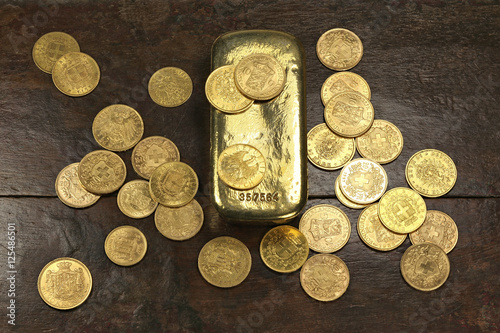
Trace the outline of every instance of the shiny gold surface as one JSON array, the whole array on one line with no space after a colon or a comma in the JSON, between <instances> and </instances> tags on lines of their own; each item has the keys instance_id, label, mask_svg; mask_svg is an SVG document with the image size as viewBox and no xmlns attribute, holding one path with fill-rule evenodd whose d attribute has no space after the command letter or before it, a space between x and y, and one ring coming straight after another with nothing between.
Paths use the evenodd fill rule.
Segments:
<instances>
[{"instance_id":1,"label":"shiny gold surface","mask_svg":"<svg viewBox=\"0 0 500 333\"><path fill-rule=\"evenodd\" d=\"M212 70L227 65L235 65L246 56L255 53L265 53L273 56L286 71L286 81L282 94L268 102L256 103L244 112L236 114L224 114L211 107L211 176L212 180L211 197L216 208L223 218L230 221L251 222L259 223L266 222L282 223L296 216L302 209L307 199L307 172L305 78L305 63L304 52L299 40L288 34L275 31L254 30L233 32L220 36L214 43L212 49ZM220 153L227 147L234 144L249 144L258 149L266 158L267 163L265 176L261 183L251 190L240 191L228 187L217 176L217 163Z\"/></svg>"},{"instance_id":2,"label":"shiny gold surface","mask_svg":"<svg viewBox=\"0 0 500 333\"><path fill-rule=\"evenodd\" d=\"M188 204L194 197L198 189L198 177L194 170L188 165L182 162L167 162L156 168L152 174L149 182L149 186L151 197L157 202L165 206L172 207L179 207Z\"/></svg>"},{"instance_id":3,"label":"shiny gold surface","mask_svg":"<svg viewBox=\"0 0 500 333\"><path fill-rule=\"evenodd\" d=\"M114 263L121 266L129 266L134 265L141 261L145 255L147 250L147 241L143 233L138 229L132 226L126 225L115 228L106 237L104 246L107 257Z\"/></svg>"},{"instance_id":4,"label":"shiny gold surface","mask_svg":"<svg viewBox=\"0 0 500 333\"><path fill-rule=\"evenodd\" d=\"M38 39L35 44L32 51L32 56L35 63L38 68L47 73L51 74L53 66L58 59L65 54L71 52L79 52L80 50L79 45L73 37L63 32L50 32L45 34Z\"/></svg>"},{"instance_id":5,"label":"shiny gold surface","mask_svg":"<svg viewBox=\"0 0 500 333\"><path fill-rule=\"evenodd\" d=\"M329 100L335 95L343 92L350 91L354 91L359 93L366 97L367 99L371 99L371 92L370 88L368 84L360 75L350 72L339 72L332 75L326 79L322 86L321 91L321 98L324 105L326 106Z\"/></svg>"},{"instance_id":6,"label":"shiny gold surface","mask_svg":"<svg viewBox=\"0 0 500 333\"><path fill-rule=\"evenodd\" d=\"M171 240L181 241L189 239L195 236L200 230L203 224L204 218L203 210L198 202L194 199L187 204L181 207L170 207L159 205L155 213L155 226L162 235Z\"/></svg>"},{"instance_id":7,"label":"shiny gold surface","mask_svg":"<svg viewBox=\"0 0 500 333\"><path fill-rule=\"evenodd\" d=\"M155 103L161 106L168 107L176 107L181 105L187 101L191 95L193 90L193 84L189 75L182 69L174 67L166 67L157 71L152 75L148 84L148 91L150 96Z\"/></svg>"},{"instance_id":8,"label":"shiny gold surface","mask_svg":"<svg viewBox=\"0 0 500 333\"><path fill-rule=\"evenodd\" d=\"M388 184L388 178L386 172L380 164L367 159L355 159L344 166L339 176L339 185L341 190L346 197L349 200L359 204L369 204L378 200L384 193Z\"/></svg>"},{"instance_id":9,"label":"shiny gold surface","mask_svg":"<svg viewBox=\"0 0 500 333\"><path fill-rule=\"evenodd\" d=\"M100 78L100 70L98 65L92 57L82 52L69 52L60 57L55 63L52 69L52 79L57 89L68 96L77 97L86 95L93 91L98 85Z\"/></svg>"},{"instance_id":10,"label":"shiny gold surface","mask_svg":"<svg viewBox=\"0 0 500 333\"><path fill-rule=\"evenodd\" d=\"M393 161L401 154L403 147L403 137L399 129L393 124L387 121L379 119L376 119L369 130L364 134L356 138L356 146L360 155L381 164L385 164Z\"/></svg>"},{"instance_id":11,"label":"shiny gold surface","mask_svg":"<svg viewBox=\"0 0 500 333\"><path fill-rule=\"evenodd\" d=\"M73 208L83 208L91 206L99 200L100 196L92 193L84 189L79 180L78 175L78 167L79 163L73 163L61 170L56 179L55 186L56 193L61 202Z\"/></svg>"},{"instance_id":12,"label":"shiny gold surface","mask_svg":"<svg viewBox=\"0 0 500 333\"><path fill-rule=\"evenodd\" d=\"M368 204L359 204L354 202L350 200L345 196L340 188L340 181L339 183L340 176L337 176L334 187L335 189L335 194L340 203L341 203L345 206L354 209L362 209L368 206L370 205Z\"/></svg>"},{"instance_id":13,"label":"shiny gold surface","mask_svg":"<svg viewBox=\"0 0 500 333\"><path fill-rule=\"evenodd\" d=\"M149 190L149 182L145 180L133 180L123 185L120 189L117 196L117 203L120 211L129 217L138 219L148 217L154 212L158 205L158 203L151 198Z\"/></svg>"},{"instance_id":14,"label":"shiny gold surface","mask_svg":"<svg viewBox=\"0 0 500 333\"><path fill-rule=\"evenodd\" d=\"M425 220L421 227L415 231L409 234L412 244L420 244L425 242L429 242L437 245L443 249L448 254L455 246L458 240L458 229L453 219L443 212L435 210L429 210L427 212Z\"/></svg>"},{"instance_id":15,"label":"shiny gold surface","mask_svg":"<svg viewBox=\"0 0 500 333\"><path fill-rule=\"evenodd\" d=\"M323 33L319 39L316 46L316 52L319 59L326 67L338 71L347 70L357 65L363 56L363 46L361 41L356 34L349 30L341 28L335 28Z\"/></svg>"},{"instance_id":16,"label":"shiny gold surface","mask_svg":"<svg viewBox=\"0 0 500 333\"><path fill-rule=\"evenodd\" d=\"M408 236L405 234L397 234L388 229L383 225L378 216L378 204L373 204L363 210L359 216L357 224L357 230L361 240L368 246L376 250L383 251L389 251L395 249L403 243Z\"/></svg>"},{"instance_id":17,"label":"shiny gold surface","mask_svg":"<svg viewBox=\"0 0 500 333\"><path fill-rule=\"evenodd\" d=\"M383 225L392 231L397 233L406 234L417 230L423 223L425 219L427 210L425 201L423 199L416 191L408 188L398 187L386 192L379 201L378 208L378 215Z\"/></svg>"},{"instance_id":18,"label":"shiny gold surface","mask_svg":"<svg viewBox=\"0 0 500 333\"><path fill-rule=\"evenodd\" d=\"M78 173L79 181L86 190L92 193L101 195L111 193L119 189L124 182L126 177L126 167L124 162L117 154L110 151L102 150L96 150L84 156L78 166Z\"/></svg>"},{"instance_id":19,"label":"shiny gold surface","mask_svg":"<svg viewBox=\"0 0 500 333\"><path fill-rule=\"evenodd\" d=\"M260 151L250 145L244 144L236 144L228 147L223 151L219 157L217 168L217 171L220 178L226 185L239 190L247 190L255 187L261 182L265 174L266 168L266 160Z\"/></svg>"},{"instance_id":20,"label":"shiny gold surface","mask_svg":"<svg viewBox=\"0 0 500 333\"><path fill-rule=\"evenodd\" d=\"M180 155L177 146L170 140L164 137L158 136L152 136L143 139L135 146L132 152L131 161L133 168L139 176L149 180L153 171L163 163L174 161L180 161Z\"/></svg>"}]
</instances>

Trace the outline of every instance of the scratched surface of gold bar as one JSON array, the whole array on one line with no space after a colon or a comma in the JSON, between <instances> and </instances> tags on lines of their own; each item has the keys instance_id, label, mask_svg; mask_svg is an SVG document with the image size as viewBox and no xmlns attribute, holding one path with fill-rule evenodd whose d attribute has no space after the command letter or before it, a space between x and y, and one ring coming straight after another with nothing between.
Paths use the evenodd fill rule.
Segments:
<instances>
[{"instance_id":1,"label":"scratched surface of gold bar","mask_svg":"<svg viewBox=\"0 0 500 333\"><path fill-rule=\"evenodd\" d=\"M229 222L252 223L283 223L297 215L303 208L307 200L306 94L305 89L305 57L301 42L293 36L282 32L266 30L251 30L245 31L230 32L219 37L212 46L212 70L225 65L235 65L245 56L255 53L263 53L271 55L276 58L286 71L286 82L282 93L270 101L264 102L256 102L246 111L235 114L222 113L211 106L211 195L212 201L221 216ZM249 190L237 190L229 187L219 179L217 172L217 163L219 155L225 148L235 144L248 144L258 149L266 158L266 174L260 184Z\"/></svg>"}]
</instances>

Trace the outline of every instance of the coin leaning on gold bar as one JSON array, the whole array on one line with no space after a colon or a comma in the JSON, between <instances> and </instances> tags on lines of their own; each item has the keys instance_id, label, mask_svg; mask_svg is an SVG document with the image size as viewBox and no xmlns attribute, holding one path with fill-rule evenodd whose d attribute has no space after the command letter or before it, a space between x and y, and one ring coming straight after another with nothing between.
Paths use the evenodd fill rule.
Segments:
<instances>
[{"instance_id":1,"label":"coin leaning on gold bar","mask_svg":"<svg viewBox=\"0 0 500 333\"><path fill-rule=\"evenodd\" d=\"M51 74L53 66L58 59L65 54L71 52L79 52L80 48L78 42L71 36L63 32L50 32L40 37L35 43L32 51L32 55L34 62L38 68L44 72Z\"/></svg>"},{"instance_id":2,"label":"coin leaning on gold bar","mask_svg":"<svg viewBox=\"0 0 500 333\"><path fill-rule=\"evenodd\" d=\"M124 182L126 177L126 167L124 162L117 154L110 151L102 150L96 150L85 155L82 159L78 168L78 174L79 180L83 187L88 191L95 194L106 194L111 193L119 189Z\"/></svg>"},{"instance_id":3,"label":"coin leaning on gold bar","mask_svg":"<svg viewBox=\"0 0 500 333\"><path fill-rule=\"evenodd\" d=\"M260 245L260 255L265 265L276 272L285 273L289 273L298 270L304 263L307 259L309 252L309 246L306 237L297 229L288 225L282 225L269 230L264 236Z\"/></svg>"},{"instance_id":4,"label":"coin leaning on gold bar","mask_svg":"<svg viewBox=\"0 0 500 333\"><path fill-rule=\"evenodd\" d=\"M356 138L356 146L360 155L381 164L385 164L393 161L401 154L403 147L403 136L397 127L393 124L385 120L375 119L370 129L364 134Z\"/></svg>"},{"instance_id":5,"label":"coin leaning on gold bar","mask_svg":"<svg viewBox=\"0 0 500 333\"><path fill-rule=\"evenodd\" d=\"M92 289L92 277L90 272L86 266L78 260L73 258L64 257L53 260L44 266L39 275L37 285L39 294L45 303L54 308L61 310L66 310L74 308L82 304L88 297Z\"/></svg>"},{"instance_id":6,"label":"coin leaning on gold bar","mask_svg":"<svg viewBox=\"0 0 500 333\"><path fill-rule=\"evenodd\" d=\"M384 193L388 184L388 177L383 167L379 164L371 160L359 158L347 163L341 171L339 177L339 185L341 190L347 199L359 204L369 204L378 200Z\"/></svg>"},{"instance_id":7,"label":"coin leaning on gold bar","mask_svg":"<svg viewBox=\"0 0 500 333\"><path fill-rule=\"evenodd\" d=\"M78 167L79 163L72 163L61 170L56 179L55 186L56 194L61 201L68 206L75 208L83 208L91 206L99 200L100 196L87 191L82 186L78 177Z\"/></svg>"},{"instance_id":8,"label":"coin leaning on gold bar","mask_svg":"<svg viewBox=\"0 0 500 333\"><path fill-rule=\"evenodd\" d=\"M162 235L171 240L181 241L189 239L195 236L200 230L203 224L204 218L203 210L198 202L194 199L187 204L181 207L167 207L160 204L156 210L154 219L155 221L155 226Z\"/></svg>"},{"instance_id":9,"label":"coin leaning on gold bar","mask_svg":"<svg viewBox=\"0 0 500 333\"><path fill-rule=\"evenodd\" d=\"M165 67L155 72L151 77L148 84L148 91L150 96L155 103L161 106L168 107L176 107L185 103L191 95L193 90L193 84L189 75L182 69L175 67Z\"/></svg>"},{"instance_id":10,"label":"coin leaning on gold bar","mask_svg":"<svg viewBox=\"0 0 500 333\"><path fill-rule=\"evenodd\" d=\"M422 195L428 197L439 197L449 192L455 184L457 177L457 170L453 161L448 155L441 151L434 149L425 149L416 153L408 160L405 171L405 175L409 186Z\"/></svg>"},{"instance_id":11,"label":"coin leaning on gold bar","mask_svg":"<svg viewBox=\"0 0 500 333\"><path fill-rule=\"evenodd\" d=\"M363 46L361 41L357 35L351 31L341 28L335 28L323 33L318 40L316 47L316 52L319 59L325 66L333 70L341 71L350 69L357 65L363 56Z\"/></svg>"},{"instance_id":12,"label":"coin leaning on gold bar","mask_svg":"<svg viewBox=\"0 0 500 333\"><path fill-rule=\"evenodd\" d=\"M332 75L326 79L322 86L321 91L321 98L324 106L326 106L328 102L333 96L343 92L355 91L361 94L369 100L370 100L371 96L371 92L370 88L368 84L360 75L350 72L339 72Z\"/></svg>"},{"instance_id":13,"label":"coin leaning on gold bar","mask_svg":"<svg viewBox=\"0 0 500 333\"><path fill-rule=\"evenodd\" d=\"M385 227L396 233L405 234L415 231L421 226L425 219L427 210L425 202L421 196L415 191L408 188L398 187L390 190L385 193L380 200L378 206L378 216Z\"/></svg>"},{"instance_id":14,"label":"coin leaning on gold bar","mask_svg":"<svg viewBox=\"0 0 500 333\"><path fill-rule=\"evenodd\" d=\"M349 219L343 211L334 206L326 204L320 204L309 208L301 217L299 225L299 229L306 238L310 249L317 252L324 253L329 253L338 251L347 243L350 237L351 227Z\"/></svg>"},{"instance_id":15,"label":"coin leaning on gold bar","mask_svg":"<svg viewBox=\"0 0 500 333\"><path fill-rule=\"evenodd\" d=\"M325 302L337 299L344 294L348 287L350 279L349 271L347 265L338 257L332 254L318 254L309 258L304 264L300 273L300 282L302 287L307 294L314 299Z\"/></svg>"},{"instance_id":16,"label":"coin leaning on gold bar","mask_svg":"<svg viewBox=\"0 0 500 333\"><path fill-rule=\"evenodd\" d=\"M207 98L212 105L214 107L218 110L227 113L238 113L247 110L253 104L254 100L248 98L241 93L236 86L234 79L235 66L231 65L223 66L216 69L210 74L206 82L205 91Z\"/></svg>"},{"instance_id":17,"label":"coin leaning on gold bar","mask_svg":"<svg viewBox=\"0 0 500 333\"><path fill-rule=\"evenodd\" d=\"M397 234L388 229L383 225L378 216L378 204L373 204L363 210L359 216L357 224L357 231L360 238L366 245L376 250L383 251L390 251L400 246L408 236L405 234Z\"/></svg>"},{"instance_id":18,"label":"coin leaning on gold bar","mask_svg":"<svg viewBox=\"0 0 500 333\"><path fill-rule=\"evenodd\" d=\"M115 104L106 107L97 114L93 122L92 129L93 136L98 144L105 149L113 151L124 151L132 148L139 142L143 135L144 131L144 126L143 121L139 113L134 109L126 105L120 104Z\"/></svg>"},{"instance_id":19,"label":"coin leaning on gold bar","mask_svg":"<svg viewBox=\"0 0 500 333\"><path fill-rule=\"evenodd\" d=\"M116 228L111 231L106 238L104 246L105 252L108 258L114 263L121 266L129 266L134 265L141 261L145 255L147 250L147 241L143 233L138 229L132 226L125 225Z\"/></svg>"},{"instance_id":20,"label":"coin leaning on gold bar","mask_svg":"<svg viewBox=\"0 0 500 333\"><path fill-rule=\"evenodd\" d=\"M258 100L269 100L279 95L285 86L286 80L286 72L277 59L270 55L262 53L255 53L249 55L242 59L237 63L234 71L235 79L235 83L240 92L251 99Z\"/></svg>"},{"instance_id":21,"label":"coin leaning on gold bar","mask_svg":"<svg viewBox=\"0 0 500 333\"><path fill-rule=\"evenodd\" d=\"M425 242L429 242L437 245L443 249L447 254L456 246L458 239L458 229L453 219L443 212L435 210L429 210L427 212L425 220L420 228L409 234L412 244L420 244Z\"/></svg>"},{"instance_id":22,"label":"coin leaning on gold bar","mask_svg":"<svg viewBox=\"0 0 500 333\"><path fill-rule=\"evenodd\" d=\"M251 256L249 251L245 244L233 237L222 236L213 239L206 243L201 250L198 257L198 268L203 278L212 285L222 288L228 288L236 286L243 282L249 274L252 263Z\"/></svg>"},{"instance_id":23,"label":"coin leaning on gold bar","mask_svg":"<svg viewBox=\"0 0 500 333\"><path fill-rule=\"evenodd\" d=\"M354 138L347 138L339 136L331 131L325 123L322 123L312 128L307 135L307 140L308 158L310 162L321 169L330 170L335 170L340 168L352 159L356 150Z\"/></svg>"},{"instance_id":24,"label":"coin leaning on gold bar","mask_svg":"<svg viewBox=\"0 0 500 333\"><path fill-rule=\"evenodd\" d=\"M449 276L450 270L450 263L447 255L440 247L434 244L426 242L421 244L412 245L406 250L402 257L400 264L401 273L405 281L412 287L418 290L425 291L431 291L436 289L443 285Z\"/></svg>"},{"instance_id":25,"label":"coin leaning on gold bar","mask_svg":"<svg viewBox=\"0 0 500 333\"><path fill-rule=\"evenodd\" d=\"M250 189L260 184L264 177L266 170L266 160L260 151L254 147L247 144L236 144L228 147L219 155L217 166L217 172L220 179L227 185L235 189L244 190Z\"/></svg>"},{"instance_id":26,"label":"coin leaning on gold bar","mask_svg":"<svg viewBox=\"0 0 500 333\"><path fill-rule=\"evenodd\" d=\"M149 180L154 170L161 165L167 162L180 161L180 155L177 146L170 140L164 137L158 136L151 136L140 141L134 148L132 152L131 160L133 168L138 175Z\"/></svg>"},{"instance_id":27,"label":"coin leaning on gold bar","mask_svg":"<svg viewBox=\"0 0 500 333\"><path fill-rule=\"evenodd\" d=\"M172 207L178 207L188 204L194 197L198 189L198 178L194 170L188 165L182 162L167 162L156 168L152 174L149 182L149 186L151 197L157 202L165 206Z\"/></svg>"},{"instance_id":28,"label":"coin leaning on gold bar","mask_svg":"<svg viewBox=\"0 0 500 333\"><path fill-rule=\"evenodd\" d=\"M52 69L52 79L57 89L68 96L79 97L86 95L93 91L97 86L100 79L100 70L98 65L92 57L82 52L69 52L60 57L55 63Z\"/></svg>"},{"instance_id":29,"label":"coin leaning on gold bar","mask_svg":"<svg viewBox=\"0 0 500 333\"><path fill-rule=\"evenodd\" d=\"M336 179L335 184L335 194L338 200L344 205L350 208L355 209L362 209L370 205L371 204L360 204L353 202L346 197L342 192L340 188L339 181L340 177L339 175Z\"/></svg>"},{"instance_id":30,"label":"coin leaning on gold bar","mask_svg":"<svg viewBox=\"0 0 500 333\"><path fill-rule=\"evenodd\" d=\"M132 180L132 181L125 183L120 189L117 196L117 203L120 211L129 217L137 219L144 218L151 215L156 209L159 204L151 198L149 190L149 182L145 180Z\"/></svg>"},{"instance_id":31,"label":"coin leaning on gold bar","mask_svg":"<svg viewBox=\"0 0 500 333\"><path fill-rule=\"evenodd\" d=\"M329 128L338 135L346 137L356 137L365 133L371 127L374 120L374 110L370 101L362 95L356 92L344 92L333 96L325 107L324 113L325 121Z\"/></svg>"}]
</instances>

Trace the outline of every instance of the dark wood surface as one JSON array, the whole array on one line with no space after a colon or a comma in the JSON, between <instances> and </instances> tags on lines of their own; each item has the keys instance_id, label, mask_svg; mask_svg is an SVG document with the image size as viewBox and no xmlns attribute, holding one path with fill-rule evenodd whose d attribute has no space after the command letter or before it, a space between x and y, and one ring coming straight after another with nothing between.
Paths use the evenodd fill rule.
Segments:
<instances>
[{"instance_id":1,"label":"dark wood surface","mask_svg":"<svg viewBox=\"0 0 500 333\"><path fill-rule=\"evenodd\" d=\"M497 0L336 1L257 1L237 0L215 1L109 1L103 2L54 0L50 1L18 1L0 6L1 35L0 128L0 215L2 220L0 234L0 330L27 332L159 332L170 331L247 332L335 331L342 332L488 332L500 330L500 252L498 248L500 205L500 116L498 108L500 88L500 7ZM268 270L259 258L258 245L268 227L245 227L225 224L211 205L207 192L209 176L209 105L204 95L204 83L210 71L210 48L217 35L236 29L274 29L291 33L302 41L306 52L308 129L324 121L319 88L332 71L322 66L315 54L316 41L323 32L336 26L353 30L363 41L364 57L353 70L369 82L376 118L389 120L399 127L406 141L400 158L384 167L389 175L389 188L407 186L403 171L410 156L421 149L436 148L448 153L456 163L459 177L453 190L440 199L425 199L429 209L441 210L451 215L459 227L459 243L449 255L452 269L448 280L438 291L420 292L407 285L398 270L401 257L410 244L408 239L396 250L386 253L374 251L361 243L355 228L359 212L342 206L334 196L333 182L340 171L328 172L309 165L309 206L328 202L345 210L353 226L349 243L336 254L346 262L352 278L347 292L335 302L323 303L309 298L300 287L299 272L281 274ZM64 206L55 195L54 182L59 170L99 147L90 133L93 119L102 108L112 103L124 103L138 109L145 123L145 136L164 135L177 144L183 161L195 168L200 180L199 200L205 212L205 223L199 235L185 242L168 241L155 229L153 217L135 221L123 215L116 205L116 193L102 197L92 208L77 210ZM52 83L51 76L40 71L31 60L31 48L38 38L51 30L70 33L101 67L101 80L96 90L86 97L72 98L60 93ZM91 270L95 284L87 302L72 311L58 311L47 306L38 295L36 283L40 270L50 260L67 255L83 261ZM253 262L251 273L241 285L227 290L211 286L198 274L197 253L208 240L221 235L235 236L249 247ZM171 110L154 104L147 94L146 86L151 73L164 66L182 67L193 79L194 91L188 102ZM132 267L118 267L108 260L102 247L108 231L125 223L141 228L148 240L148 252L143 261ZM10 221L16 225L16 327L8 325L7 225ZM132 170L129 151L121 153L129 171L126 181L138 178ZM297 227L300 216L290 223Z\"/></svg>"}]
</instances>

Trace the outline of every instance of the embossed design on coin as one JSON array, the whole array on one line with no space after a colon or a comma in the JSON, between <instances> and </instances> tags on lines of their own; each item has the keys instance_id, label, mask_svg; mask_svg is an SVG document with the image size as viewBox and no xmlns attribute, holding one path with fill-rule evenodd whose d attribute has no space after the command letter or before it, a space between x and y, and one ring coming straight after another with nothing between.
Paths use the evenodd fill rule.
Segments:
<instances>
[{"instance_id":1,"label":"embossed design on coin","mask_svg":"<svg viewBox=\"0 0 500 333\"><path fill-rule=\"evenodd\" d=\"M331 98L325 107L324 114L326 123L331 130L337 134L346 137L354 137L359 136L369 130L374 120L374 110L372 105L369 100L359 93L353 92L345 92L336 95Z\"/></svg>"},{"instance_id":2,"label":"embossed design on coin","mask_svg":"<svg viewBox=\"0 0 500 333\"><path fill-rule=\"evenodd\" d=\"M114 263L121 266L129 266L134 265L141 261L145 255L147 250L147 242L143 233L138 229L132 226L126 225L115 228L111 231L106 238L104 248L105 248L105 252L109 259Z\"/></svg>"},{"instance_id":3,"label":"embossed design on coin","mask_svg":"<svg viewBox=\"0 0 500 333\"><path fill-rule=\"evenodd\" d=\"M139 113L134 109L126 105L120 104L116 104L105 107L97 114L93 122L92 129L93 135L97 143L104 148L113 151L125 151L135 146L142 137L144 130L144 126L143 121Z\"/></svg>"},{"instance_id":4,"label":"embossed design on coin","mask_svg":"<svg viewBox=\"0 0 500 333\"><path fill-rule=\"evenodd\" d=\"M405 240L407 236L406 234L397 234L388 229L383 225L378 216L378 204L373 204L361 211L357 224L357 230L361 240L368 246L376 250L383 251L390 251L400 246Z\"/></svg>"},{"instance_id":5,"label":"embossed design on coin","mask_svg":"<svg viewBox=\"0 0 500 333\"><path fill-rule=\"evenodd\" d=\"M207 98L212 105L218 110L228 113L237 113L248 109L252 105L254 101L243 95L238 89L234 80L234 76L235 66L229 65L227 66L223 66L216 69L211 73L206 82L205 89Z\"/></svg>"},{"instance_id":6,"label":"embossed design on coin","mask_svg":"<svg viewBox=\"0 0 500 333\"><path fill-rule=\"evenodd\" d=\"M427 212L425 220L420 228L409 234L412 244L420 244L425 242L429 242L437 245L443 249L448 254L455 246L458 240L458 229L453 219L443 212L435 210L429 210Z\"/></svg>"},{"instance_id":7,"label":"embossed design on coin","mask_svg":"<svg viewBox=\"0 0 500 333\"><path fill-rule=\"evenodd\" d=\"M96 150L83 157L78 168L78 174L80 182L85 189L90 192L96 194L104 194L111 193L119 189L124 182L126 177L126 167L122 159L115 153L103 150Z\"/></svg>"},{"instance_id":8,"label":"embossed design on coin","mask_svg":"<svg viewBox=\"0 0 500 333\"><path fill-rule=\"evenodd\" d=\"M277 60L271 55L260 53L255 53L247 56L239 61L235 68L235 82L237 87L243 94L251 99L260 100L269 100L279 95L285 86L286 78L286 74L285 70Z\"/></svg>"},{"instance_id":9,"label":"embossed design on coin","mask_svg":"<svg viewBox=\"0 0 500 333\"><path fill-rule=\"evenodd\" d=\"M194 199L184 206L172 208L161 205L159 205L155 213L155 225L159 232L164 236L172 240L181 241L189 239L195 236L200 230L203 224L204 218L203 210L197 201Z\"/></svg>"},{"instance_id":10,"label":"embossed design on coin","mask_svg":"<svg viewBox=\"0 0 500 333\"><path fill-rule=\"evenodd\" d=\"M319 59L325 66L333 70L341 71L350 69L357 65L361 59L363 54L363 46L361 41L356 34L346 29L339 28L335 28L324 33L318 40L316 47L316 52Z\"/></svg>"},{"instance_id":11,"label":"embossed design on coin","mask_svg":"<svg viewBox=\"0 0 500 333\"><path fill-rule=\"evenodd\" d=\"M410 246L405 252L402 257L400 265L402 276L409 285L418 290L425 291L435 290L444 284L448 277L450 272L450 262L445 252L437 245L430 243L423 243Z\"/></svg>"},{"instance_id":12,"label":"embossed design on coin","mask_svg":"<svg viewBox=\"0 0 500 333\"><path fill-rule=\"evenodd\" d=\"M303 214L299 224L299 229L306 238L310 249L317 252L326 253L336 252L342 248L349 240L351 231L351 226L347 215L338 208L334 206L326 204L320 204L310 208Z\"/></svg>"},{"instance_id":13,"label":"embossed design on coin","mask_svg":"<svg viewBox=\"0 0 500 333\"><path fill-rule=\"evenodd\" d=\"M156 201L163 205L170 207L179 207L187 204L193 199L198 189L198 178L194 170L188 165L182 162L167 162L158 167L152 174L149 182L151 197Z\"/></svg>"},{"instance_id":14,"label":"embossed design on coin","mask_svg":"<svg viewBox=\"0 0 500 333\"><path fill-rule=\"evenodd\" d=\"M180 161L180 155L177 146L169 139L159 136L151 136L140 141L134 148L131 159L132 165L137 174L142 177L149 180L151 175L156 168L167 162Z\"/></svg>"},{"instance_id":15,"label":"embossed design on coin","mask_svg":"<svg viewBox=\"0 0 500 333\"><path fill-rule=\"evenodd\" d=\"M362 209L368 206L370 204L359 204L352 201L347 198L342 192L340 188L340 182L339 184L340 177L339 175L336 179L335 184L335 194L338 200L344 205L350 208L355 209Z\"/></svg>"},{"instance_id":16,"label":"embossed design on coin","mask_svg":"<svg viewBox=\"0 0 500 333\"><path fill-rule=\"evenodd\" d=\"M376 119L373 123L370 129L364 134L356 138L356 146L361 156L372 160L381 164L385 164L394 161L400 154L403 148L403 136L397 127L388 121Z\"/></svg>"},{"instance_id":17,"label":"embossed design on coin","mask_svg":"<svg viewBox=\"0 0 500 333\"><path fill-rule=\"evenodd\" d=\"M156 104L166 107L176 107L181 105L187 101L191 95L193 90L193 86L191 78L186 72L179 68L173 67L166 67L159 70L153 74L149 81L148 87L149 95Z\"/></svg>"},{"instance_id":18,"label":"embossed design on coin","mask_svg":"<svg viewBox=\"0 0 500 333\"><path fill-rule=\"evenodd\" d=\"M222 236L211 240L204 245L199 254L198 261L198 268L203 278L212 285L223 288L229 288L238 285L245 280L249 273L251 268L251 256L247 247L240 241L232 237Z\"/></svg>"},{"instance_id":19,"label":"embossed design on coin","mask_svg":"<svg viewBox=\"0 0 500 333\"><path fill-rule=\"evenodd\" d=\"M35 63L38 68L43 71L50 74L55 63L60 57L70 52L79 52L80 48L76 40L71 36L63 32L49 32L38 39L35 44L32 51L32 56Z\"/></svg>"},{"instance_id":20,"label":"embossed design on coin","mask_svg":"<svg viewBox=\"0 0 500 333\"><path fill-rule=\"evenodd\" d=\"M331 131L324 122L316 126L310 130L307 136L308 158L317 167L327 170L335 170L340 168L352 159L355 153L356 148L354 139L341 137Z\"/></svg>"},{"instance_id":21,"label":"embossed design on coin","mask_svg":"<svg viewBox=\"0 0 500 333\"><path fill-rule=\"evenodd\" d=\"M378 207L378 214L381 221L387 228L396 233L405 234L412 232L418 229L422 224L424 222L427 210L425 202L421 196L416 192L408 188L399 187L386 192L380 200Z\"/></svg>"},{"instance_id":22,"label":"embossed design on coin","mask_svg":"<svg viewBox=\"0 0 500 333\"><path fill-rule=\"evenodd\" d=\"M322 86L321 91L321 98L324 106L326 106L328 102L333 96L343 92L347 92L352 91L357 92L361 94L369 100L370 100L371 96L371 91L368 84L360 75L350 72L339 72L332 75L326 79Z\"/></svg>"},{"instance_id":23,"label":"embossed design on coin","mask_svg":"<svg viewBox=\"0 0 500 333\"><path fill-rule=\"evenodd\" d=\"M309 253L309 246L306 237L297 229L288 225L282 225L272 229L265 234L260 245L260 254L262 259L266 266L275 271L283 273L289 273L297 270L303 265L307 258Z\"/></svg>"},{"instance_id":24,"label":"embossed design on coin","mask_svg":"<svg viewBox=\"0 0 500 333\"><path fill-rule=\"evenodd\" d=\"M92 57L84 53L78 52L69 52L59 58L55 63L52 70L52 78L56 88L65 94L74 97L78 97L86 95L93 91L98 85L100 78L100 70L98 65Z\"/></svg>"},{"instance_id":25,"label":"embossed design on coin","mask_svg":"<svg viewBox=\"0 0 500 333\"><path fill-rule=\"evenodd\" d=\"M332 254L318 254L309 258L302 267L300 274L300 283L305 292L311 297L319 301L332 301L342 296L348 288L350 277L348 268L342 259Z\"/></svg>"},{"instance_id":26,"label":"embossed design on coin","mask_svg":"<svg viewBox=\"0 0 500 333\"><path fill-rule=\"evenodd\" d=\"M63 203L74 208L83 208L91 206L99 200L100 196L89 192L83 188L78 178L78 167L79 163L73 163L61 170L56 179L55 186L56 194Z\"/></svg>"},{"instance_id":27,"label":"embossed design on coin","mask_svg":"<svg viewBox=\"0 0 500 333\"><path fill-rule=\"evenodd\" d=\"M405 173L408 184L416 191L422 195L428 197L439 197L449 192L455 184L457 177L457 170L453 161L448 155L441 151L433 149L425 149L414 154L407 163Z\"/></svg>"},{"instance_id":28,"label":"embossed design on coin","mask_svg":"<svg viewBox=\"0 0 500 333\"><path fill-rule=\"evenodd\" d=\"M48 263L42 270L39 275L37 284L39 293L44 302L54 308L61 310L66 310L74 308L82 304L88 297L92 288L92 277L87 267L81 262L72 258L63 257L54 260Z\"/></svg>"},{"instance_id":29,"label":"embossed design on coin","mask_svg":"<svg viewBox=\"0 0 500 333\"><path fill-rule=\"evenodd\" d=\"M218 161L217 169L219 177L225 184L233 188L241 190L251 189L259 184L264 177L266 169L266 161L260 151L250 145L244 144L238 144L227 147L220 155Z\"/></svg>"},{"instance_id":30,"label":"embossed design on coin","mask_svg":"<svg viewBox=\"0 0 500 333\"><path fill-rule=\"evenodd\" d=\"M133 180L123 185L119 191L117 197L117 203L119 208L126 216L137 219L144 218L151 215L155 210L158 204L151 198L149 190L149 182L142 180Z\"/></svg>"},{"instance_id":31,"label":"embossed design on coin","mask_svg":"<svg viewBox=\"0 0 500 333\"><path fill-rule=\"evenodd\" d=\"M339 176L340 189L347 198L352 201L361 204L368 204L377 201L384 193L387 187L388 183L387 175L382 166L377 163L367 159L355 159L344 166Z\"/></svg>"}]
</instances>

